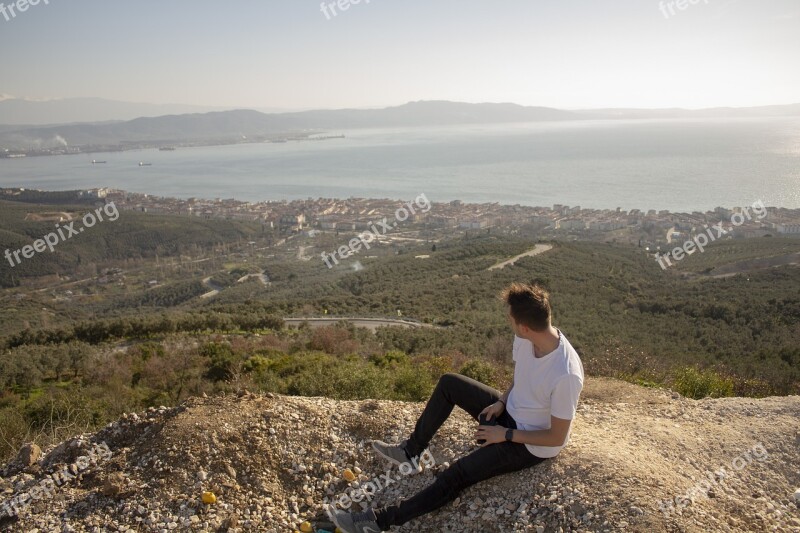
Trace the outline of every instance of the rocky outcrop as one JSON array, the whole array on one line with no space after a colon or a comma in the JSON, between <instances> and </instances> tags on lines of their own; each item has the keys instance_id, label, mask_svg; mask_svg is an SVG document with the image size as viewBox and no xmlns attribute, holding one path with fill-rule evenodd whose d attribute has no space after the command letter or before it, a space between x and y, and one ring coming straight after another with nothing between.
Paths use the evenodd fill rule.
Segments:
<instances>
[{"instance_id":1,"label":"rocky outcrop","mask_svg":"<svg viewBox=\"0 0 800 533\"><path fill-rule=\"evenodd\" d=\"M393 469L371 455L370 439L399 440L410 432L424 404L373 400L351 401L251 394L191 399L176 407L126 415L95 434L79 436L38 455L32 447L4 469L0 485L0 514L4 503L15 501L0 520L0 531L250 531L281 532L299 530L302 522L325 518L321 505L326 502L358 509L368 504L383 505L413 494L433 481L435 475L475 447L472 439L475 423L458 408L434 439L422 473ZM432 514L393 530L410 532L621 531L800 531L799 487L800 398L689 400L667 391L646 389L608 379L588 380L568 446L558 457L528 470L495 478L466 489L457 500Z\"/></svg>"}]
</instances>

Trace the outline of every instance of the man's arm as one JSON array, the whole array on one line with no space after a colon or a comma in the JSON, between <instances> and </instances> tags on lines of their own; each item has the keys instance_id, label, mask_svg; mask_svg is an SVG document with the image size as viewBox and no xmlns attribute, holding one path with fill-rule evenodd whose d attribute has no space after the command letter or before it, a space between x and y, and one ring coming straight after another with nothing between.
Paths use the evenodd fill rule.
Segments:
<instances>
[{"instance_id":1,"label":"man's arm","mask_svg":"<svg viewBox=\"0 0 800 533\"><path fill-rule=\"evenodd\" d=\"M563 445L568 435L572 420L566 420L551 415L551 425L550 429L544 430L513 430L513 437L512 442L549 447L558 447Z\"/></svg>"},{"instance_id":2,"label":"man's arm","mask_svg":"<svg viewBox=\"0 0 800 533\"><path fill-rule=\"evenodd\" d=\"M514 383L514 378L512 374L512 380L511 384L506 391L500 398L505 406L506 405L507 405L508 398L512 389L513 389Z\"/></svg>"},{"instance_id":3,"label":"man's arm","mask_svg":"<svg viewBox=\"0 0 800 533\"><path fill-rule=\"evenodd\" d=\"M497 418L502 414L506 407L509 395L514 385L513 376L512 378L512 382L510 386L504 394L500 396L499 400L488 406L480 413L483 415L485 415L489 418Z\"/></svg>"},{"instance_id":4,"label":"man's arm","mask_svg":"<svg viewBox=\"0 0 800 533\"><path fill-rule=\"evenodd\" d=\"M551 425L550 429L542 430L530 430L526 431L517 429L513 430L513 437L512 442L549 447L557 447L563 445L567 437L572 420L562 419L551 415ZM478 426L475 435L475 439L485 440L484 446L505 441L505 435L507 428L500 426Z\"/></svg>"},{"instance_id":5,"label":"man's arm","mask_svg":"<svg viewBox=\"0 0 800 533\"><path fill-rule=\"evenodd\" d=\"M551 394L551 424L549 429L543 430L513 430L513 442L548 447L558 447L564 445L569 432L572 420L576 412L579 395L582 388L582 381L576 376L567 376L559 381ZM485 439L483 446L504 441L506 428L498 426L487 427L479 426L475 439Z\"/></svg>"}]
</instances>

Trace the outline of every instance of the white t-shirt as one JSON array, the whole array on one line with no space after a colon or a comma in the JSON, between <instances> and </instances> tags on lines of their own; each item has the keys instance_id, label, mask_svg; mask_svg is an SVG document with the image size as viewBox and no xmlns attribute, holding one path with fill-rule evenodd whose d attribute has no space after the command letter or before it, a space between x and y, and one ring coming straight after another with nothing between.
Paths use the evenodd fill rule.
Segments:
<instances>
[{"instance_id":1,"label":"white t-shirt","mask_svg":"<svg viewBox=\"0 0 800 533\"><path fill-rule=\"evenodd\" d=\"M532 342L516 335L513 347L513 360L515 361L514 384L508 398L507 411L515 420L519 430L545 430L551 427L551 415L562 419L573 420L584 381L583 366L577 353L559 329L559 345L554 351L541 358L535 357ZM545 458L555 457L569 441L569 432L563 445L556 447L525 445L534 456Z\"/></svg>"}]
</instances>

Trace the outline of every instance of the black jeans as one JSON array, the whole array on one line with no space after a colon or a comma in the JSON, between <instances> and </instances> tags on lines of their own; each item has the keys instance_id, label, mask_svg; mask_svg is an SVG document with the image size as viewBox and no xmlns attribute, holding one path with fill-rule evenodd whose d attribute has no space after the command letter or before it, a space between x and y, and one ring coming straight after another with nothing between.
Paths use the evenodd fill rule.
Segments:
<instances>
[{"instance_id":1,"label":"black jeans","mask_svg":"<svg viewBox=\"0 0 800 533\"><path fill-rule=\"evenodd\" d=\"M520 443L502 442L479 448L458 460L438 476L433 483L409 499L402 500L399 504L375 510L378 524L385 532L391 525L401 525L415 518L430 512L454 500L463 489L491 477L528 468L545 460L531 454L525 445ZM413 458L424 450L436 432L449 416L456 405L465 410L477 421L482 410L499 399L501 395L497 390L465 376L454 374L445 374L440 379L417 424L407 444L407 451ZM516 422L505 410L497 419L500 426L516 429Z\"/></svg>"}]
</instances>

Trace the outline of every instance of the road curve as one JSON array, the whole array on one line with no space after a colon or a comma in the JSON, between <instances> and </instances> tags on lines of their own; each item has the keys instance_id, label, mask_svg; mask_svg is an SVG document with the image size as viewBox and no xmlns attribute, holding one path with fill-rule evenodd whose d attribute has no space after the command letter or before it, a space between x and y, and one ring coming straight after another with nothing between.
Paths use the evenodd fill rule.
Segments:
<instances>
[{"instance_id":1,"label":"road curve","mask_svg":"<svg viewBox=\"0 0 800 533\"><path fill-rule=\"evenodd\" d=\"M512 265L518 260L524 257L533 256L543 253L552 249L554 247L549 244L537 244L533 249L526 252L518 255L506 261L499 263L488 268L489 271L504 268L505 266Z\"/></svg>"}]
</instances>

